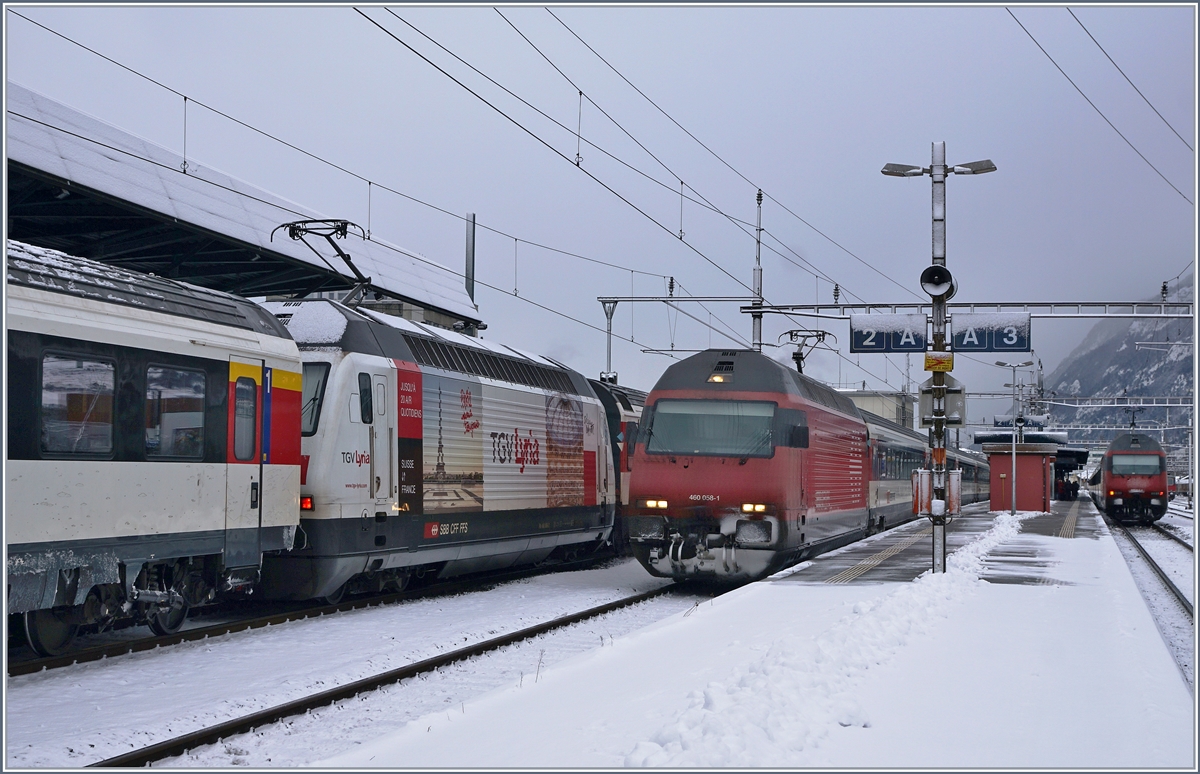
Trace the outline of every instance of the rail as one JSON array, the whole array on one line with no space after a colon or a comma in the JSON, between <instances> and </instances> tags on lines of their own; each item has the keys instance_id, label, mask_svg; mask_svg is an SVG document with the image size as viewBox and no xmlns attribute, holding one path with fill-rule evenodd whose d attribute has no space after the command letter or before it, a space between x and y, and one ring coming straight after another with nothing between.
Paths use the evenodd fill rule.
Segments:
<instances>
[{"instance_id":1,"label":"rail","mask_svg":"<svg viewBox=\"0 0 1200 774\"><path fill-rule=\"evenodd\" d=\"M38 658L7 664L7 675L11 677L101 660L107 658L169 646L308 618L428 597L443 596L477 588L481 585L519 579L552 571L567 571L587 567L608 556L559 563L552 567L536 566L513 571L476 575L410 590L347 600L333 605L310 605L298 609L202 627L198 627L167 635L155 636L81 649L58 656Z\"/></svg>"},{"instance_id":2,"label":"rail","mask_svg":"<svg viewBox=\"0 0 1200 774\"><path fill-rule=\"evenodd\" d=\"M1116 526L1127 537L1150 567L1186 611L1189 618L1194 620L1194 612L1193 605L1174 582L1170 579L1162 568L1151 556L1143 545L1125 525L1114 519L1106 519L1112 526Z\"/></svg>"},{"instance_id":3,"label":"rail","mask_svg":"<svg viewBox=\"0 0 1200 774\"><path fill-rule=\"evenodd\" d=\"M309 711L369 691L508 645L667 593L676 587L670 585L588 609L395 669L236 719L91 764L89 767L142 767L163 759L183 754L188 750L238 734L247 733L258 727Z\"/></svg>"}]
</instances>

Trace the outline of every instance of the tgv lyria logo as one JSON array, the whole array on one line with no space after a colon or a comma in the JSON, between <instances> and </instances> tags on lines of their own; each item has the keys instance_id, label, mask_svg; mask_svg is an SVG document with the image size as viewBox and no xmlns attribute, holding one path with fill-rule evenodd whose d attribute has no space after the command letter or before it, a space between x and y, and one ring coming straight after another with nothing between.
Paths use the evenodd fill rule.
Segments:
<instances>
[{"instance_id":1,"label":"tgv lyria logo","mask_svg":"<svg viewBox=\"0 0 1200 774\"><path fill-rule=\"evenodd\" d=\"M343 462L347 464L355 464L359 466L370 463L370 454L356 450L351 452L341 452Z\"/></svg>"},{"instance_id":2,"label":"tgv lyria logo","mask_svg":"<svg viewBox=\"0 0 1200 774\"><path fill-rule=\"evenodd\" d=\"M519 472L523 473L526 465L540 465L540 444L538 439L532 436L532 430L527 430L528 437L522 438L515 428L513 434L491 432L492 442L493 462L500 463L511 463L519 465Z\"/></svg>"}]
</instances>

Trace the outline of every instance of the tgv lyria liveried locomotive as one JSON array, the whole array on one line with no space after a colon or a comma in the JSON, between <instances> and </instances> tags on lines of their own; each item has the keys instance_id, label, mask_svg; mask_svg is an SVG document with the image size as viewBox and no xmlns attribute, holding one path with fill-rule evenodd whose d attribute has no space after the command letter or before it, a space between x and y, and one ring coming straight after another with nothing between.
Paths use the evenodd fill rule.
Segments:
<instances>
[{"instance_id":1,"label":"tgv lyria liveried locomotive","mask_svg":"<svg viewBox=\"0 0 1200 774\"><path fill-rule=\"evenodd\" d=\"M669 367L650 393L641 417L630 487L632 507L625 518L636 558L653 574L678 578L705 577L743 579L762 577L791 563L913 518L911 472L924 464L928 453L924 436L857 408L849 398L769 358L750 350L707 350ZM951 451L947 464L963 470L962 501L967 504L988 498L988 469L981 455Z\"/></svg>"},{"instance_id":2,"label":"tgv lyria liveried locomotive","mask_svg":"<svg viewBox=\"0 0 1200 774\"><path fill-rule=\"evenodd\" d=\"M339 597L348 584L353 591L403 585L412 574L435 573L445 576L540 561L556 550L566 554L601 543L610 531L615 512L612 460L605 413L585 377L558 364L496 344L387 315L352 310L336 302L317 300L267 303L299 344L304 376L301 424L300 534L294 550L269 556L264 563L264 590L268 596L290 598Z\"/></svg>"},{"instance_id":3,"label":"tgv lyria liveried locomotive","mask_svg":"<svg viewBox=\"0 0 1200 774\"><path fill-rule=\"evenodd\" d=\"M615 514L617 463L604 410L586 378L552 361L447 331L326 301L269 304L278 316L244 299L11 241L6 244L8 276L8 447L6 501L8 612L34 649L46 655L64 651L81 625L104 627L130 617L166 634L181 627L189 608L252 590L273 598L336 598L345 591L403 586L412 575L448 575L535 562L597 547L608 538Z\"/></svg>"}]
</instances>

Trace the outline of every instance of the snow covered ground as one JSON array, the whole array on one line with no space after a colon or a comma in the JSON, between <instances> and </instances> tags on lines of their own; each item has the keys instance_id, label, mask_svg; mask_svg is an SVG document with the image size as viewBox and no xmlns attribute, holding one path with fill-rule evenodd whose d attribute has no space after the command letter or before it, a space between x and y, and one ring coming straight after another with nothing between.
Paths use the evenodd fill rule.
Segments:
<instances>
[{"instance_id":1,"label":"snow covered ground","mask_svg":"<svg viewBox=\"0 0 1200 774\"><path fill-rule=\"evenodd\" d=\"M636 562L628 560L603 569L543 575L501 585L493 589L348 612L248 631L6 680L6 767L77 767L429 657L439 653L670 583L649 577ZM491 679L533 680L540 660L542 667L694 605L697 599L670 595L600 619L576 632L571 642L537 643L487 656L488 667L451 671L375 693L372 701L390 700L381 715L336 709L297 720L297 727L278 725L261 737L200 749L181 764L218 766L245 763L268 766L294 766L334 754L451 703L458 703L496 687Z\"/></svg>"},{"instance_id":2,"label":"snow covered ground","mask_svg":"<svg viewBox=\"0 0 1200 774\"><path fill-rule=\"evenodd\" d=\"M1038 538L1048 573L1044 583L1021 585L982 582L987 551L1017 535L1017 519L1003 513L991 529L951 556L948 573L895 584L807 585L781 579L753 584L547 669L537 683L511 684L413 723L353 750L313 762L317 767L841 767L902 768L1195 767L1195 704L1107 530L1096 539Z\"/></svg>"},{"instance_id":3,"label":"snow covered ground","mask_svg":"<svg viewBox=\"0 0 1200 774\"><path fill-rule=\"evenodd\" d=\"M1022 513L993 515L994 523L949 557L949 572L905 582L829 584L804 581L808 563L709 601L672 596L381 690L164 761L164 766L337 767L674 767L1051 768L1195 768L1195 702L1111 535L1100 523L1090 538L1069 539L1018 532ZM365 610L7 680L7 767L75 767L486 637L659 585L634 562L623 562L602 570L541 576L478 593ZM992 549L1018 543L1033 550L1033 585L981 581L1005 575Z\"/></svg>"}]
</instances>

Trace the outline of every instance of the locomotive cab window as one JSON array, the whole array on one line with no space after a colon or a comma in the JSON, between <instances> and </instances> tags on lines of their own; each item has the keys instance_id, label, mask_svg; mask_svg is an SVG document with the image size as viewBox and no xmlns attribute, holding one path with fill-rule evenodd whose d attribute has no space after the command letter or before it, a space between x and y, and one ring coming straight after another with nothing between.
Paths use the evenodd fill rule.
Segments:
<instances>
[{"instance_id":1,"label":"locomotive cab window","mask_svg":"<svg viewBox=\"0 0 1200 774\"><path fill-rule=\"evenodd\" d=\"M41 451L53 455L109 456L113 450L113 403L115 383L115 364L109 361L48 354L42 358Z\"/></svg>"},{"instance_id":2,"label":"locomotive cab window","mask_svg":"<svg viewBox=\"0 0 1200 774\"><path fill-rule=\"evenodd\" d=\"M678 400L667 399L656 402L652 416L648 420L643 417L646 428L646 452L653 454L671 454L740 457L769 457L773 456L772 429L776 404L771 402L720 400Z\"/></svg>"},{"instance_id":3,"label":"locomotive cab window","mask_svg":"<svg viewBox=\"0 0 1200 774\"><path fill-rule=\"evenodd\" d=\"M1162 461L1159 456L1151 454L1112 454L1110 471L1115 475L1154 475L1163 472Z\"/></svg>"},{"instance_id":4,"label":"locomotive cab window","mask_svg":"<svg viewBox=\"0 0 1200 774\"><path fill-rule=\"evenodd\" d=\"M317 428L330 368L330 364L323 362L303 363L302 390L301 429L302 436L311 436L315 434Z\"/></svg>"},{"instance_id":5,"label":"locomotive cab window","mask_svg":"<svg viewBox=\"0 0 1200 774\"><path fill-rule=\"evenodd\" d=\"M242 461L252 460L255 454L257 429L257 383L249 377L239 377L235 384L234 452L235 459Z\"/></svg>"},{"instance_id":6,"label":"locomotive cab window","mask_svg":"<svg viewBox=\"0 0 1200 774\"><path fill-rule=\"evenodd\" d=\"M361 422L365 424L369 424L373 422L373 406L371 377L369 373L359 373L358 378L360 417Z\"/></svg>"},{"instance_id":7,"label":"locomotive cab window","mask_svg":"<svg viewBox=\"0 0 1200 774\"><path fill-rule=\"evenodd\" d=\"M204 446L204 417L206 380L204 372L156 366L149 366L146 373L145 428L145 451L148 458L165 457L203 458Z\"/></svg>"}]
</instances>

